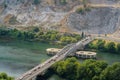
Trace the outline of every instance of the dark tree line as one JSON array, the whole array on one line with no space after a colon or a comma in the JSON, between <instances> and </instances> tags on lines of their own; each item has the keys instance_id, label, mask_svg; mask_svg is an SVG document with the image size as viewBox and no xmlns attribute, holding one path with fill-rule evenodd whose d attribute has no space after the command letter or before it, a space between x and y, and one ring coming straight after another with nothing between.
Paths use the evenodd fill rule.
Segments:
<instances>
[{"instance_id":1,"label":"dark tree line","mask_svg":"<svg viewBox=\"0 0 120 80\"><path fill-rule=\"evenodd\" d=\"M26 31L22 31L15 29L0 29L0 36L4 36L17 39L22 40L30 40L35 41L33 40L38 41L52 43L50 42L54 43L52 42L57 42L59 44L65 45L71 43L77 42L78 41L82 38L81 35L76 34L64 33L60 33L56 31L51 31L43 32L45 31L38 29L40 28L33 28L32 30Z\"/></svg>"},{"instance_id":2,"label":"dark tree line","mask_svg":"<svg viewBox=\"0 0 120 80\"><path fill-rule=\"evenodd\" d=\"M34 33L28 32L23 32L16 29L0 29L0 36L4 36L14 38L26 40L33 39L34 37Z\"/></svg>"},{"instance_id":3,"label":"dark tree line","mask_svg":"<svg viewBox=\"0 0 120 80\"><path fill-rule=\"evenodd\" d=\"M93 41L87 45L88 50L89 49L93 49L101 51L113 53L117 53L120 54L120 43L110 42L108 42L104 40L95 40Z\"/></svg>"},{"instance_id":4,"label":"dark tree line","mask_svg":"<svg viewBox=\"0 0 120 80\"><path fill-rule=\"evenodd\" d=\"M82 63L81 63L75 58L69 58L63 61L60 61L56 63L52 66L52 70L57 74L62 77L68 80L120 80L120 63L115 63L112 65L108 65L107 62L103 61L90 60L87 60Z\"/></svg>"},{"instance_id":5,"label":"dark tree line","mask_svg":"<svg viewBox=\"0 0 120 80\"><path fill-rule=\"evenodd\" d=\"M9 76L5 73L0 73L0 80L13 80L15 79Z\"/></svg>"}]
</instances>

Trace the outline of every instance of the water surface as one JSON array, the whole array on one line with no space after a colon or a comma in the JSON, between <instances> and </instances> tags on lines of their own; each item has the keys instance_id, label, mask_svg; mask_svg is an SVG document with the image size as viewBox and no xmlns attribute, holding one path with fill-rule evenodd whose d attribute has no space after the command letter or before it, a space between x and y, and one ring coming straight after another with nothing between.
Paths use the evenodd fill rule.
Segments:
<instances>
[{"instance_id":1,"label":"water surface","mask_svg":"<svg viewBox=\"0 0 120 80\"><path fill-rule=\"evenodd\" d=\"M35 42L19 41L10 41L12 40L2 41L0 39L0 72L5 72L9 75L14 77L18 77L19 76L23 73L27 71L40 63L41 63L48 59L49 58L51 57L47 55L45 50L48 48L54 47L58 47L57 46L48 44L46 43ZM106 53L100 52L99 51L97 56L99 60L105 60L110 64L114 63L115 62L120 62L120 55L116 54ZM52 76L47 80L65 80L63 79L58 76L53 74L53 76Z\"/></svg>"},{"instance_id":2,"label":"water surface","mask_svg":"<svg viewBox=\"0 0 120 80\"><path fill-rule=\"evenodd\" d=\"M51 57L47 55L45 50L47 49L45 48L53 47L57 47L46 43L33 42L19 41L0 41L0 72L5 72L11 76L17 77L26 71L32 68L40 63L44 62L47 59Z\"/></svg>"}]
</instances>

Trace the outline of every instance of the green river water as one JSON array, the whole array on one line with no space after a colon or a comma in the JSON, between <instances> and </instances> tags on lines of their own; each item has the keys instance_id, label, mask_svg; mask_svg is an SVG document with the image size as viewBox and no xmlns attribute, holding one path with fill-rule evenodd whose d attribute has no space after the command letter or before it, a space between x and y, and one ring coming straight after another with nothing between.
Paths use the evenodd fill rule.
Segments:
<instances>
[{"instance_id":1,"label":"green river water","mask_svg":"<svg viewBox=\"0 0 120 80\"><path fill-rule=\"evenodd\" d=\"M32 68L38 64L43 62L49 58L51 57L47 55L45 50L48 48L54 47L58 47L57 46L44 43L35 42L19 41L0 41L0 72L5 72L11 76L16 77L20 76L23 73ZM98 55L98 59L105 60L109 63L112 64L110 63L116 62L120 62L120 55L118 55L107 53L99 53ZM62 79L56 75L54 75L48 80L64 80Z\"/></svg>"}]
</instances>

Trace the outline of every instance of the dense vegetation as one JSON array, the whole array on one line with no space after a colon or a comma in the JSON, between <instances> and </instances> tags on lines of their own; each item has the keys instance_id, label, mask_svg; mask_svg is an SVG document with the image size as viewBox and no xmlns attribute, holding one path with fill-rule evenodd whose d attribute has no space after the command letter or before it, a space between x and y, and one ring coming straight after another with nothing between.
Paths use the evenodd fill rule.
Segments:
<instances>
[{"instance_id":1,"label":"dense vegetation","mask_svg":"<svg viewBox=\"0 0 120 80\"><path fill-rule=\"evenodd\" d=\"M30 40L31 41L36 40L34 41L49 42L49 43L52 42L56 42L60 44L65 44L72 43L76 42L81 39L80 35L67 33L60 33L56 31L51 31L43 32L45 31L38 29L40 28L34 28L34 29L27 31L20 31L16 29L0 29L0 36L4 36L17 39L22 40Z\"/></svg>"},{"instance_id":2,"label":"dense vegetation","mask_svg":"<svg viewBox=\"0 0 120 80\"><path fill-rule=\"evenodd\" d=\"M87 60L82 63L81 63L75 58L69 58L63 61L60 61L56 63L52 66L52 70L57 74L62 77L68 80L120 80L120 63L114 63L113 65L109 65L108 67L108 65L105 61L101 61L91 60L92 59L88 60Z\"/></svg>"},{"instance_id":3,"label":"dense vegetation","mask_svg":"<svg viewBox=\"0 0 120 80\"><path fill-rule=\"evenodd\" d=\"M90 7L82 8L81 7L77 9L76 12L80 14L86 14L84 13L91 10L91 8Z\"/></svg>"},{"instance_id":4,"label":"dense vegetation","mask_svg":"<svg viewBox=\"0 0 120 80\"><path fill-rule=\"evenodd\" d=\"M92 41L92 42L88 44L87 48L101 51L105 52L114 53L120 54L120 43L110 42L112 41L99 40L96 40Z\"/></svg>"},{"instance_id":5,"label":"dense vegetation","mask_svg":"<svg viewBox=\"0 0 120 80\"><path fill-rule=\"evenodd\" d=\"M14 80L14 78L10 77L5 73L0 73L0 80Z\"/></svg>"},{"instance_id":6,"label":"dense vegetation","mask_svg":"<svg viewBox=\"0 0 120 80\"><path fill-rule=\"evenodd\" d=\"M68 2L65 0L60 0L60 2L63 6L64 5Z\"/></svg>"},{"instance_id":7,"label":"dense vegetation","mask_svg":"<svg viewBox=\"0 0 120 80\"><path fill-rule=\"evenodd\" d=\"M82 0L83 4L83 7L80 7L75 11L80 14L86 14L84 13L91 10L91 8L89 5L88 7L88 1L86 0Z\"/></svg>"}]
</instances>

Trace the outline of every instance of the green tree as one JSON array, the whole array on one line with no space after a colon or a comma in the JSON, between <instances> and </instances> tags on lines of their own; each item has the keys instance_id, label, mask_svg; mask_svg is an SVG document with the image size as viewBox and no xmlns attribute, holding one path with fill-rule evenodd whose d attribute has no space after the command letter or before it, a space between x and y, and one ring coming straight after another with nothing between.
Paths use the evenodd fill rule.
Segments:
<instances>
[{"instance_id":1,"label":"green tree","mask_svg":"<svg viewBox=\"0 0 120 80\"><path fill-rule=\"evenodd\" d=\"M107 44L107 51L113 53L117 52L116 51L115 43L113 42L111 42Z\"/></svg>"},{"instance_id":2,"label":"green tree","mask_svg":"<svg viewBox=\"0 0 120 80\"><path fill-rule=\"evenodd\" d=\"M64 5L67 3L66 0L60 0L60 2L63 6Z\"/></svg>"},{"instance_id":3,"label":"green tree","mask_svg":"<svg viewBox=\"0 0 120 80\"><path fill-rule=\"evenodd\" d=\"M117 46L117 53L119 53L120 55L120 43L118 43Z\"/></svg>"},{"instance_id":4,"label":"green tree","mask_svg":"<svg viewBox=\"0 0 120 80\"><path fill-rule=\"evenodd\" d=\"M106 62L102 61L88 60L87 59L84 63L85 70L84 71L84 75L83 79L87 80L89 80L87 79L92 80L93 77L95 76L99 76L103 69L104 70L108 65ZM86 76L87 75L89 76Z\"/></svg>"},{"instance_id":5,"label":"green tree","mask_svg":"<svg viewBox=\"0 0 120 80\"><path fill-rule=\"evenodd\" d=\"M104 70L108 67L108 64L104 61L100 61L92 60L92 59L84 61L82 64L79 63L76 58L69 58L64 61L61 61L57 63L54 64L52 68L54 69L54 70L58 75L63 77L67 79L68 80L99 80L100 77L99 77L103 71Z\"/></svg>"},{"instance_id":6,"label":"green tree","mask_svg":"<svg viewBox=\"0 0 120 80\"><path fill-rule=\"evenodd\" d=\"M3 79L7 79L7 77L8 77L6 73L1 73L0 75L1 75Z\"/></svg>"},{"instance_id":7,"label":"green tree","mask_svg":"<svg viewBox=\"0 0 120 80\"><path fill-rule=\"evenodd\" d=\"M104 47L105 41L103 40L98 40L97 44L98 48L98 50L105 51L105 45Z\"/></svg>"},{"instance_id":8,"label":"green tree","mask_svg":"<svg viewBox=\"0 0 120 80\"><path fill-rule=\"evenodd\" d=\"M36 33L40 31L38 27L34 27L33 30L33 32L37 32Z\"/></svg>"},{"instance_id":9,"label":"green tree","mask_svg":"<svg viewBox=\"0 0 120 80\"><path fill-rule=\"evenodd\" d=\"M84 14L85 13L85 9L83 8L79 8L75 11L79 14ZM82 31L82 36L83 38L83 34L84 34Z\"/></svg>"},{"instance_id":10,"label":"green tree","mask_svg":"<svg viewBox=\"0 0 120 80\"><path fill-rule=\"evenodd\" d=\"M114 63L114 64L108 67L102 72L100 76L100 80L120 80L120 63Z\"/></svg>"},{"instance_id":11,"label":"green tree","mask_svg":"<svg viewBox=\"0 0 120 80\"><path fill-rule=\"evenodd\" d=\"M9 77L6 73L0 73L0 80L14 80L14 78L13 77Z\"/></svg>"}]
</instances>

